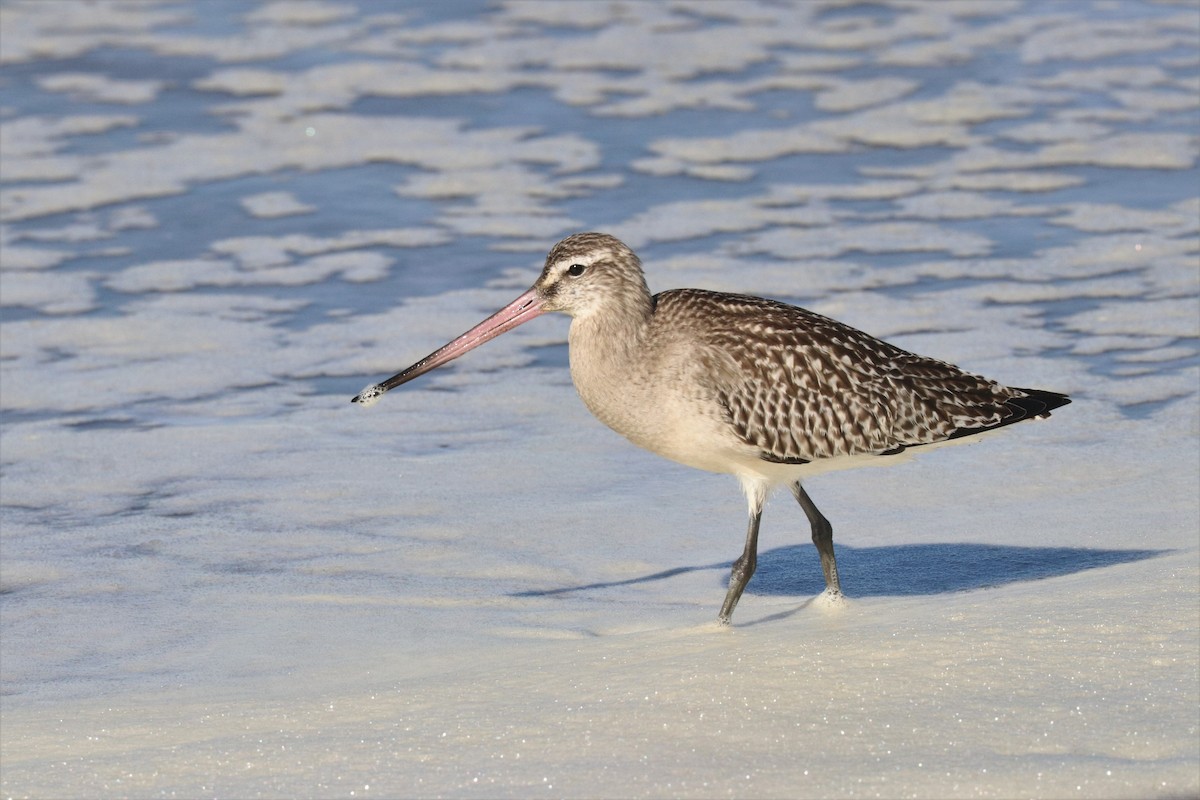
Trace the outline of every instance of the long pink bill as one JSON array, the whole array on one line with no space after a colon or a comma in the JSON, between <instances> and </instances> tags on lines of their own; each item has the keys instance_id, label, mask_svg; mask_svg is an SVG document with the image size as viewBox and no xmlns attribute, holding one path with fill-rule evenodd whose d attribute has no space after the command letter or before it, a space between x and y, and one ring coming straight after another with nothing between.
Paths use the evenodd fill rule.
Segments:
<instances>
[{"instance_id":1,"label":"long pink bill","mask_svg":"<svg viewBox=\"0 0 1200 800\"><path fill-rule=\"evenodd\" d=\"M442 365L543 313L543 309L535 288L531 288L506 306L471 329L414 364L384 381L366 388L350 401L366 406L373 403L386 392Z\"/></svg>"}]
</instances>

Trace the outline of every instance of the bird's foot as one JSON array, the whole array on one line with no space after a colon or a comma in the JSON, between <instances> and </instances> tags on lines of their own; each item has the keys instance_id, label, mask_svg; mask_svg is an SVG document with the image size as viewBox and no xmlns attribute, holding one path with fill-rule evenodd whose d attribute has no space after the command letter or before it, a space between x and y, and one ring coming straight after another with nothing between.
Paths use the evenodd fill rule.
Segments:
<instances>
[{"instance_id":1,"label":"bird's foot","mask_svg":"<svg viewBox=\"0 0 1200 800\"><path fill-rule=\"evenodd\" d=\"M846 603L846 596L838 589L832 589L828 588L815 598L816 603L822 606L837 606Z\"/></svg>"}]
</instances>

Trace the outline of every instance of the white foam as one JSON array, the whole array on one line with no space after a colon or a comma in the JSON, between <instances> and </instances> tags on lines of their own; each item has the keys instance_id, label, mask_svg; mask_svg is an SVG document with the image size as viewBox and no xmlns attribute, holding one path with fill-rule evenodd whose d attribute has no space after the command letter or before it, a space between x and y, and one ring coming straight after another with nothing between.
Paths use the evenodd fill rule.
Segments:
<instances>
[{"instance_id":1,"label":"white foam","mask_svg":"<svg viewBox=\"0 0 1200 800\"><path fill-rule=\"evenodd\" d=\"M376 404L379 400L386 392L379 384L372 384L365 387L356 397L356 402L363 407L366 408Z\"/></svg>"},{"instance_id":2,"label":"white foam","mask_svg":"<svg viewBox=\"0 0 1200 800\"><path fill-rule=\"evenodd\" d=\"M68 73L62 72L38 78L37 82L40 87L49 91L70 93L73 98L97 102L132 104L152 102L167 84L163 81L147 80L116 80L106 76L87 73Z\"/></svg>"},{"instance_id":3,"label":"white foam","mask_svg":"<svg viewBox=\"0 0 1200 800\"><path fill-rule=\"evenodd\" d=\"M278 191L258 194L242 198L240 202L247 211L256 217L267 218L274 218L312 213L316 207L300 202L289 192Z\"/></svg>"}]
</instances>

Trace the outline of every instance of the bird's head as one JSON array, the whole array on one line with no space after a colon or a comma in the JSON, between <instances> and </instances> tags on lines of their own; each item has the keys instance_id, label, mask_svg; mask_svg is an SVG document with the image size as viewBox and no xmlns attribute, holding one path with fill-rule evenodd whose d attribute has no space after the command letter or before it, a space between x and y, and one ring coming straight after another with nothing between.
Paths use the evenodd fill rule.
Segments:
<instances>
[{"instance_id":1,"label":"bird's head","mask_svg":"<svg viewBox=\"0 0 1200 800\"><path fill-rule=\"evenodd\" d=\"M563 239L549 253L543 271L534 285L511 303L468 331L404 370L380 383L369 386L351 400L362 405L372 405L386 392L450 361L488 341L547 311L559 311L578 319L587 317L605 309L607 314L649 313L650 301L639 259L628 247L614 237L599 233L578 233Z\"/></svg>"},{"instance_id":2,"label":"bird's head","mask_svg":"<svg viewBox=\"0 0 1200 800\"><path fill-rule=\"evenodd\" d=\"M544 268L534 286L543 310L563 312L575 318L583 318L607 308L641 308L648 305L649 295L639 259L635 253L622 242L607 234L590 232L573 234L562 240L552 248L546 259Z\"/></svg>"}]
</instances>

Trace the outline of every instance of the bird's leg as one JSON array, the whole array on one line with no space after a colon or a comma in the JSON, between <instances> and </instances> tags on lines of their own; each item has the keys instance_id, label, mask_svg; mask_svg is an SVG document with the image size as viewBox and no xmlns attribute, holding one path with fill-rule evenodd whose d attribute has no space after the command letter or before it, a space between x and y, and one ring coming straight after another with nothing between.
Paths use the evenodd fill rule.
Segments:
<instances>
[{"instance_id":1,"label":"bird's leg","mask_svg":"<svg viewBox=\"0 0 1200 800\"><path fill-rule=\"evenodd\" d=\"M833 545L831 524L821 513L798 481L791 485L792 492L811 524L812 540L818 551L826 584L826 591L833 595L840 595L841 591Z\"/></svg>"},{"instance_id":2,"label":"bird's leg","mask_svg":"<svg viewBox=\"0 0 1200 800\"><path fill-rule=\"evenodd\" d=\"M733 563L731 573L728 591L719 615L719 622L727 626L730 622L732 613L756 568L757 544L763 500L752 501L745 545L742 555Z\"/></svg>"}]
</instances>

